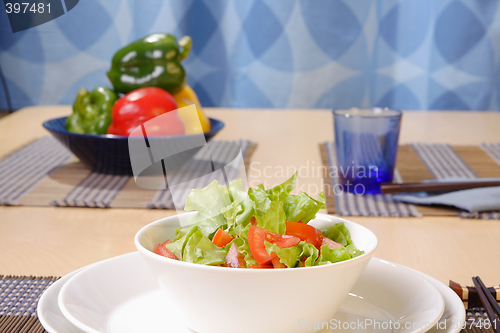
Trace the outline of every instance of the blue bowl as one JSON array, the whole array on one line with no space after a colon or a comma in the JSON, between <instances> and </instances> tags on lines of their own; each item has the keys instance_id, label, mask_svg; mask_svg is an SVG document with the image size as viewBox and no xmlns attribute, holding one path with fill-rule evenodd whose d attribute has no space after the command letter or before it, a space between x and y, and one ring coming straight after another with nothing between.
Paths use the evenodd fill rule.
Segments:
<instances>
[{"instance_id":1,"label":"blue bowl","mask_svg":"<svg viewBox=\"0 0 500 333\"><path fill-rule=\"evenodd\" d=\"M66 131L65 125L67 117L62 117L46 121L43 125L53 136L67 148L85 164L90 167L93 171L106 174L125 175L133 175L129 154L128 137L111 135L100 135L78 134ZM211 130L203 134L207 142L211 140L225 125L222 121L210 118Z\"/></svg>"}]
</instances>

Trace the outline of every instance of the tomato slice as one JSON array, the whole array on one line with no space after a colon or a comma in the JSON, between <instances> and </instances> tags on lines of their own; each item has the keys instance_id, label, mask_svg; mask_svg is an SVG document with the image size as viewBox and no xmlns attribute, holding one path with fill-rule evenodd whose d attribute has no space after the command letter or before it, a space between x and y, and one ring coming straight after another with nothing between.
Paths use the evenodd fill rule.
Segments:
<instances>
[{"instance_id":1,"label":"tomato slice","mask_svg":"<svg viewBox=\"0 0 500 333\"><path fill-rule=\"evenodd\" d=\"M174 253L173 253L164 246L167 244L172 242L168 240L162 244L158 244L154 250L153 252L156 254L172 259L177 260L179 260Z\"/></svg>"},{"instance_id":2,"label":"tomato slice","mask_svg":"<svg viewBox=\"0 0 500 333\"><path fill-rule=\"evenodd\" d=\"M323 235L321 231L317 229L310 225L299 222L286 222L286 234L297 237L302 240L313 245L319 250L322 244Z\"/></svg>"},{"instance_id":3,"label":"tomato slice","mask_svg":"<svg viewBox=\"0 0 500 333\"><path fill-rule=\"evenodd\" d=\"M272 258L272 261L271 259L274 268L286 268L288 267L284 264L280 262L280 258L276 256L277 257Z\"/></svg>"},{"instance_id":4,"label":"tomato slice","mask_svg":"<svg viewBox=\"0 0 500 333\"><path fill-rule=\"evenodd\" d=\"M219 247L223 247L225 246L232 241L234 237L233 237L228 233L224 230L219 228L212 240L212 241L215 245Z\"/></svg>"},{"instance_id":5,"label":"tomato slice","mask_svg":"<svg viewBox=\"0 0 500 333\"><path fill-rule=\"evenodd\" d=\"M264 242L266 239L266 229L260 228L252 225L249 229L248 236L249 247L250 247L253 256L260 265L270 262L272 258L266 251Z\"/></svg>"},{"instance_id":6,"label":"tomato slice","mask_svg":"<svg viewBox=\"0 0 500 333\"><path fill-rule=\"evenodd\" d=\"M277 256L275 253L269 254L266 252L264 241L272 243L281 248L286 248L291 247L296 245L300 242L299 238L292 236L282 235L274 233L262 228L253 225L249 227L248 237L249 247L250 247L252 254L259 265L263 265L270 262L273 258Z\"/></svg>"},{"instance_id":7,"label":"tomato slice","mask_svg":"<svg viewBox=\"0 0 500 333\"><path fill-rule=\"evenodd\" d=\"M260 265L256 264L258 265L253 265L246 268L253 269L270 269L274 268L273 266L269 265Z\"/></svg>"},{"instance_id":8,"label":"tomato slice","mask_svg":"<svg viewBox=\"0 0 500 333\"><path fill-rule=\"evenodd\" d=\"M239 268L246 268L246 267L243 255L238 251L238 247L234 242L231 246L225 259L226 267Z\"/></svg>"},{"instance_id":9,"label":"tomato slice","mask_svg":"<svg viewBox=\"0 0 500 333\"><path fill-rule=\"evenodd\" d=\"M328 245L330 249L332 249L336 247L342 247L342 245L326 237L323 237L322 241L322 245Z\"/></svg>"},{"instance_id":10,"label":"tomato slice","mask_svg":"<svg viewBox=\"0 0 500 333\"><path fill-rule=\"evenodd\" d=\"M289 235L284 235L276 234L266 230L265 240L276 245L281 248L288 248L296 245L300 242L300 238Z\"/></svg>"}]
</instances>

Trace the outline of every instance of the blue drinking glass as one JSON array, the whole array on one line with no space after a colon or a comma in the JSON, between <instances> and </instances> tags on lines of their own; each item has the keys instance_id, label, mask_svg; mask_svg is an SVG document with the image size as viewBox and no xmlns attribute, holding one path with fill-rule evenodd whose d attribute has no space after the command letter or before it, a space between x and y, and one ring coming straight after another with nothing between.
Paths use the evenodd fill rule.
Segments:
<instances>
[{"instance_id":1,"label":"blue drinking glass","mask_svg":"<svg viewBox=\"0 0 500 333\"><path fill-rule=\"evenodd\" d=\"M356 194L381 194L380 185L384 183L391 183L393 179L394 169L396 159L402 112L398 110L383 108L353 108L333 110L334 118L335 142L337 161L337 169L334 175L339 179L338 183L344 192L348 192Z\"/></svg>"}]
</instances>

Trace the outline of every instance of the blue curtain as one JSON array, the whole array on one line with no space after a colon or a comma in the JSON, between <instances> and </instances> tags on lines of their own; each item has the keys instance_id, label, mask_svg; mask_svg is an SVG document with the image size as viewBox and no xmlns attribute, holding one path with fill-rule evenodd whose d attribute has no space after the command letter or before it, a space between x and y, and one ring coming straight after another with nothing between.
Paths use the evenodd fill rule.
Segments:
<instances>
[{"instance_id":1,"label":"blue curtain","mask_svg":"<svg viewBox=\"0 0 500 333\"><path fill-rule=\"evenodd\" d=\"M16 109L30 105L53 104L71 104L80 86L92 89L100 85L111 86L105 74L109 67L112 56L121 47L152 32L169 32L178 37L191 35L194 45L190 56L183 62L188 74L188 80L205 106L273 108L335 108L355 106L384 106L402 109L419 109L499 110L500 100L499 68L500 38L500 11L497 0L154 0L143 1L122 0L81 0L74 8L55 20L21 32L12 33L5 10L0 10L0 109Z\"/></svg>"}]
</instances>

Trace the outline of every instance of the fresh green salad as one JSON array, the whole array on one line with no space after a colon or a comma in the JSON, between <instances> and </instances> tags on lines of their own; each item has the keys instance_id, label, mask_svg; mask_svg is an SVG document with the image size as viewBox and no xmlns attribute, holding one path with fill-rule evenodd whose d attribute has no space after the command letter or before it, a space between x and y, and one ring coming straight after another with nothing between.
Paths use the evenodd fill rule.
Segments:
<instances>
[{"instance_id":1,"label":"fresh green salad","mask_svg":"<svg viewBox=\"0 0 500 333\"><path fill-rule=\"evenodd\" d=\"M297 195L289 194L296 186L296 173L289 180L268 190L261 184L247 191L243 190L241 180L234 180L227 186L221 185L215 180L205 188L192 190L187 198L185 211L196 211L188 220L189 225L177 229L175 238L158 245L154 250L155 253L175 260L208 265L238 268L286 268L315 266L329 264L350 259L365 253L356 248L351 239L349 232L342 222L336 224L325 230L320 230L308 224L320 209L325 208L325 197L323 191L316 200L303 192Z\"/></svg>"}]
</instances>

